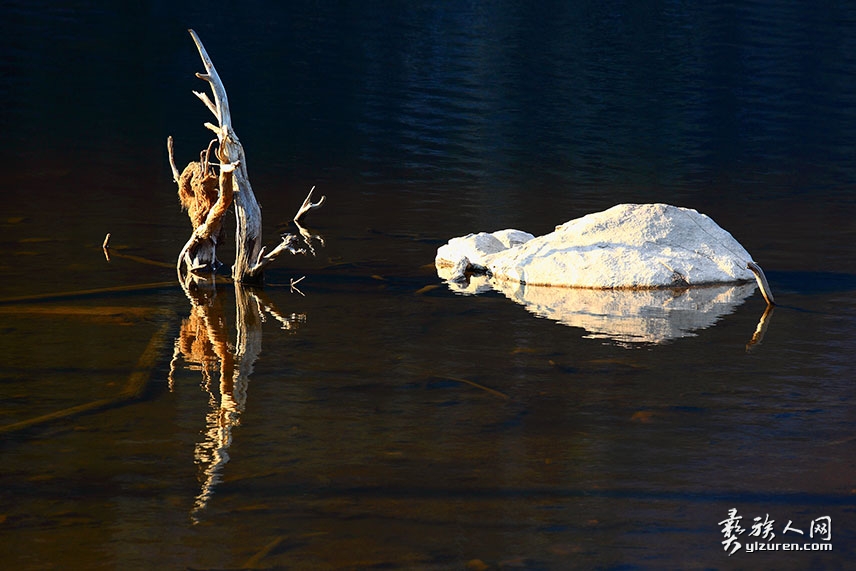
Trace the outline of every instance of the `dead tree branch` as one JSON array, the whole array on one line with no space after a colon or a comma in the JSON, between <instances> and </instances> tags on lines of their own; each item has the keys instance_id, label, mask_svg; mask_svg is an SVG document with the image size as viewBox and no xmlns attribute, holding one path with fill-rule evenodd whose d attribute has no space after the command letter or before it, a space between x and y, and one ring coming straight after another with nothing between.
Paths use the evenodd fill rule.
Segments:
<instances>
[{"instance_id":1,"label":"dead tree branch","mask_svg":"<svg viewBox=\"0 0 856 571\"><path fill-rule=\"evenodd\" d=\"M236 257L232 270L232 278L237 283L262 284L264 268L286 250L293 254L306 253L306 249L298 248L298 238L289 234L282 236L282 241L269 252L262 245L262 228L261 211L249 181L244 150L233 128L227 94L220 77L211 59L195 31L189 30L205 68L205 73L196 73L197 77L206 81L212 93L193 92L217 119L217 125L205 122L204 126L216 134L218 146L215 155L219 162L219 178L212 171L217 165L211 163L212 144L201 154L199 163L191 163L180 175L175 165L172 138L168 139L170 165L175 179L179 186L179 195L194 224L194 232L182 250L176 264L180 275L184 267L191 273L212 272L219 264L216 258L216 247L222 235L223 216L233 204L237 221L236 238ZM313 204L311 190L294 219L309 249L315 253L306 235L311 236L297 221L308 212L322 206L326 197ZM198 208L191 208L191 204L203 204Z\"/></svg>"},{"instance_id":2,"label":"dead tree branch","mask_svg":"<svg viewBox=\"0 0 856 571\"><path fill-rule=\"evenodd\" d=\"M313 185L303 203L294 217L293 220L296 224L299 224L299 220L307 213L311 210L317 209L323 206L326 200L326 196L322 196L320 200L316 203L312 203L312 195L315 189Z\"/></svg>"}]
</instances>

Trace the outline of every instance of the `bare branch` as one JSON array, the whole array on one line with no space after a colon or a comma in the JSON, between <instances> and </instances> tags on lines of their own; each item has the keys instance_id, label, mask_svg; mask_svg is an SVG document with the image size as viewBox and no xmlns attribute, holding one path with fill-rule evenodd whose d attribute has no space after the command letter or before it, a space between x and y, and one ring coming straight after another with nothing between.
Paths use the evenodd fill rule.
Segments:
<instances>
[{"instance_id":1,"label":"bare branch","mask_svg":"<svg viewBox=\"0 0 856 571\"><path fill-rule=\"evenodd\" d=\"M297 241L295 236L291 234L282 235L282 241L267 254L260 258L260 265L265 265L275 260L282 252L287 251L294 255L306 253L304 249L296 247Z\"/></svg>"},{"instance_id":2,"label":"bare branch","mask_svg":"<svg viewBox=\"0 0 856 571\"><path fill-rule=\"evenodd\" d=\"M311 203L312 195L315 189L315 186L313 186L293 219L295 223L299 223L299 219L311 210L314 210L322 207L326 200L326 196L322 196L320 200L316 203Z\"/></svg>"},{"instance_id":3,"label":"bare branch","mask_svg":"<svg viewBox=\"0 0 856 571\"><path fill-rule=\"evenodd\" d=\"M298 221L294 221L302 238L312 256L316 255L315 249L313 242L317 241L322 247L326 246L323 236L319 234L314 234L308 229L301 225Z\"/></svg>"},{"instance_id":4,"label":"bare branch","mask_svg":"<svg viewBox=\"0 0 856 571\"><path fill-rule=\"evenodd\" d=\"M213 138L209 143L207 149L200 154L200 162L202 166L201 168L203 175L208 172L210 162L210 158L213 145L219 140Z\"/></svg>"},{"instance_id":5,"label":"bare branch","mask_svg":"<svg viewBox=\"0 0 856 571\"><path fill-rule=\"evenodd\" d=\"M772 293L770 289L769 284L763 271L758 264L750 260L747 264L747 268L754 273L758 285L764 298L770 307L776 304Z\"/></svg>"},{"instance_id":6,"label":"bare branch","mask_svg":"<svg viewBox=\"0 0 856 571\"><path fill-rule=\"evenodd\" d=\"M250 276L258 275L267 265L276 260L279 255L286 251L294 255L305 254L307 250L297 247L298 241L297 237L292 234L286 234L282 236L282 241L268 253L266 253L266 247L262 247L255 262L248 272Z\"/></svg>"},{"instance_id":7,"label":"bare branch","mask_svg":"<svg viewBox=\"0 0 856 571\"><path fill-rule=\"evenodd\" d=\"M203 92L193 91L194 95L196 95L206 106L219 120L218 112L214 103L210 99L207 94Z\"/></svg>"},{"instance_id":8,"label":"bare branch","mask_svg":"<svg viewBox=\"0 0 856 571\"><path fill-rule=\"evenodd\" d=\"M296 280L292 278L291 280L290 278L290 291L292 292L296 291L298 293L302 296L305 297L305 295L297 286L298 283L305 279L305 275L301 277Z\"/></svg>"},{"instance_id":9,"label":"bare branch","mask_svg":"<svg viewBox=\"0 0 856 571\"><path fill-rule=\"evenodd\" d=\"M214 113L223 129L231 130L231 122L227 95L224 87L211 59L198 36L194 30L190 29L189 31L195 43L206 70L206 74L197 74L198 77L205 80L210 84L214 97L214 106L216 110ZM205 104L211 109L211 103L209 99Z\"/></svg>"},{"instance_id":10,"label":"bare branch","mask_svg":"<svg viewBox=\"0 0 856 571\"><path fill-rule=\"evenodd\" d=\"M315 187L314 185L310 190L303 203L294 217L293 220L308 249L309 253L315 256L315 249L313 245L313 241L318 241L322 247L325 246L323 237L318 234L314 234L308 229L301 224L300 219L308 212L319 208L323 206L327 196L322 196L318 202L312 203L312 197Z\"/></svg>"},{"instance_id":11,"label":"bare branch","mask_svg":"<svg viewBox=\"0 0 856 571\"><path fill-rule=\"evenodd\" d=\"M102 246L102 250L105 256L105 258L108 263L111 262L109 247L109 243L111 235L110 233L107 233Z\"/></svg>"},{"instance_id":12,"label":"bare branch","mask_svg":"<svg viewBox=\"0 0 856 571\"><path fill-rule=\"evenodd\" d=\"M169 159L170 166L173 174L174 182L179 183L180 174L175 163L174 156L174 144L172 136L168 136L167 144Z\"/></svg>"}]
</instances>

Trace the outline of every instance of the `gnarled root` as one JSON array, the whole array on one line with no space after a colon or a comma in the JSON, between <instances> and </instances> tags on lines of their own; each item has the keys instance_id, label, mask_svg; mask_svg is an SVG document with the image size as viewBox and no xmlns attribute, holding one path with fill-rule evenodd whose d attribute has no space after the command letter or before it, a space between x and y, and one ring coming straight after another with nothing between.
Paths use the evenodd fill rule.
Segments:
<instances>
[{"instance_id":1,"label":"gnarled root","mask_svg":"<svg viewBox=\"0 0 856 571\"><path fill-rule=\"evenodd\" d=\"M212 165L209 161L216 139L210 142L208 148L200 153L200 161L190 162L180 174L175 166L172 136L167 141L170 163L177 186L181 207L187 211L194 231L179 256L177 267L179 272L184 264L192 272L198 273L215 269L221 264L216 257L216 247L223 239L225 234L222 219L232 201L232 173L236 165L232 164L222 165ZM220 166L221 173L219 177L215 173L214 166Z\"/></svg>"}]
</instances>

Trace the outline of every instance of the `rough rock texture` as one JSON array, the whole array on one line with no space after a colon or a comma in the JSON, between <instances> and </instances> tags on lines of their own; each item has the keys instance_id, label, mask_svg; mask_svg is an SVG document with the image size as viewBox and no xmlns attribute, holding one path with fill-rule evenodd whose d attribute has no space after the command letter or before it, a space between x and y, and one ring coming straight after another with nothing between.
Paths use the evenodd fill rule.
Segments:
<instances>
[{"instance_id":1,"label":"rough rock texture","mask_svg":"<svg viewBox=\"0 0 856 571\"><path fill-rule=\"evenodd\" d=\"M513 230L475 234L453 239L438 250L434 265L453 291L468 295L496 289L535 314L566 325L586 329L588 337L607 339L623 344L658 343L693 335L696 330L709 327L744 301L754 290L753 276L747 265L752 256L728 233L698 211L661 204L624 204L559 225L555 231L540 237Z\"/></svg>"},{"instance_id":2,"label":"rough rock texture","mask_svg":"<svg viewBox=\"0 0 856 571\"><path fill-rule=\"evenodd\" d=\"M505 229L490 234L483 232L452 239L447 243L439 248L435 260L435 264L439 271L444 270L441 275L446 279L461 279L467 270L481 272L487 270L487 260L490 255L498 253L520 245L534 238L533 234L511 229Z\"/></svg>"},{"instance_id":3,"label":"rough rock texture","mask_svg":"<svg viewBox=\"0 0 856 571\"><path fill-rule=\"evenodd\" d=\"M621 204L602 212L594 213L558 226L554 232L535 238L523 232L507 230L492 234L481 233L453 239L438 250L435 263L438 268L455 267L478 271L486 270L495 278L535 285L602 289L676 287L751 281L754 277L746 264L753 259L736 240L708 217L694 210L662 204ZM460 280L464 272L459 271L447 277Z\"/></svg>"}]
</instances>

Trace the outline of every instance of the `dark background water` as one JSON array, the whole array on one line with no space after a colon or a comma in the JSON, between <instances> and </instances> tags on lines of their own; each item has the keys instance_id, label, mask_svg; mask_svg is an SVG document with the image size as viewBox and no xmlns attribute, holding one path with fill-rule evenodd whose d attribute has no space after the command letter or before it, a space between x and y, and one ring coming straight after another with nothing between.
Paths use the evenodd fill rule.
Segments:
<instances>
[{"instance_id":1,"label":"dark background water","mask_svg":"<svg viewBox=\"0 0 856 571\"><path fill-rule=\"evenodd\" d=\"M379 566L409 568L515 567L538 568L844 568L854 552L854 398L856 181L856 9L845 3L607 2L575 3L198 3L3 2L0 20L0 240L5 255L0 260L0 424L5 425L113 395L124 386L149 342L156 348L142 401L6 435L0 445L0 556L13 568L329 568ZM436 248L453 235L515 227L540 235L557 224L623 202L665 202L699 209L731 232L766 269L779 302L761 344L745 350L764 308L757 293L707 330L658 346L616 344L535 316L496 293L464 298L450 293L431 268ZM301 316L289 332L268 316L239 424L225 431L227 463L205 460L204 444L217 440L217 370L209 393L198 365L180 360L170 376L171 341L192 310L170 267L190 231L167 166L165 138L174 135L179 164L194 159L208 141L208 113L190 91L206 88L188 27L197 30L224 80L269 239L281 231L312 184L328 197L328 206L309 217L328 245L314 258L281 259L268 273L267 295L283 314ZM724 553L719 523L737 507L749 534L753 518L770 514L778 534L789 519L796 528L827 514L833 521L833 553ZM235 347L234 293L219 293ZM21 303L9 298L87 290L111 290ZM203 510L193 508L212 472L218 481ZM99 247L110 231L114 258L107 264ZM305 298L289 291L288 279L302 275ZM115 287L162 284L122 293Z\"/></svg>"}]
</instances>

